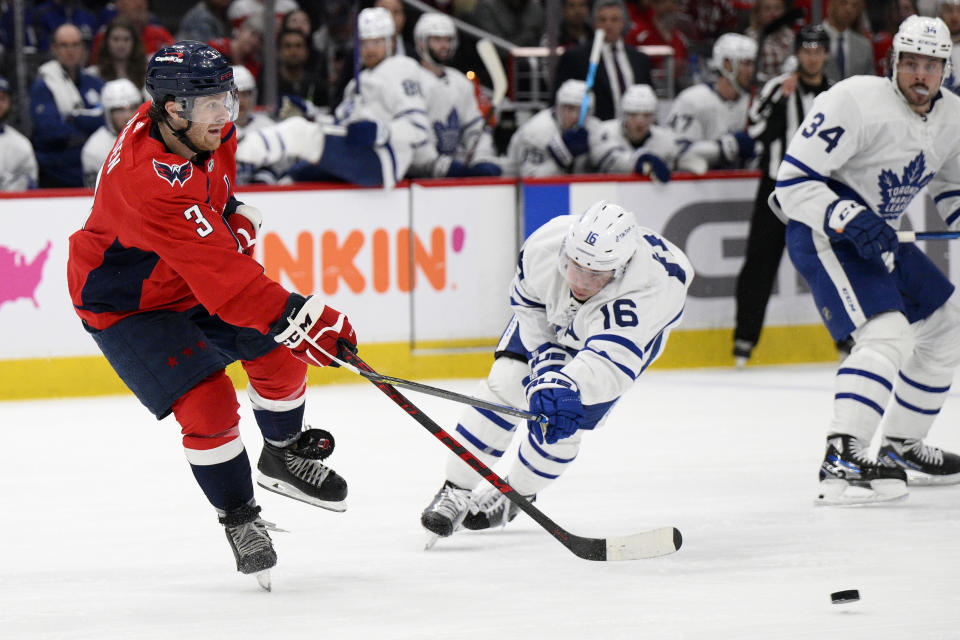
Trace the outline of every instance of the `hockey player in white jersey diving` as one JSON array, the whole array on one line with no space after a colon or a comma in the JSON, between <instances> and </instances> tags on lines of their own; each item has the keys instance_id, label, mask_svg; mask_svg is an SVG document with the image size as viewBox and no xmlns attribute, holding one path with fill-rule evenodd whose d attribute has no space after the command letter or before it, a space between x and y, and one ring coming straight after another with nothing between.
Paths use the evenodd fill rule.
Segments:
<instances>
[{"instance_id":1,"label":"hockey player in white jersey diving","mask_svg":"<svg viewBox=\"0 0 960 640\"><path fill-rule=\"evenodd\" d=\"M534 232L523 245L510 289L510 304L514 313L496 349L494 364L476 395L485 400L512 406L528 406L531 412L549 417L546 433L536 421L519 430L517 422L484 409L471 408L463 413L455 430L459 441L487 466L493 466L505 453L514 437L520 437L519 450L505 479L517 492L531 500L566 470L577 456L583 433L599 426L620 397L664 350L670 331L679 324L694 270L684 254L662 236L638 225L634 213L601 200L581 214L555 217ZM444 484L422 514L421 523L431 536L428 548L439 537L448 537L460 528L478 530L505 525L520 511L495 488L474 491L483 479L453 453L448 459Z\"/></svg>"},{"instance_id":2,"label":"hockey player in white jersey diving","mask_svg":"<svg viewBox=\"0 0 960 640\"><path fill-rule=\"evenodd\" d=\"M940 19L911 16L902 23L893 40L892 78L854 76L819 95L789 145L777 177L776 197L788 219L786 238L790 258L809 285L822 319L835 341L853 336L856 345L837 371L832 415L820 476L820 504L853 504L894 500L907 496L906 484L942 484L960 482L960 457L923 442L947 397L955 369L960 365L960 301L949 278L913 243L898 243L896 231L909 201L925 186L950 229L960 228L960 97L940 89L952 45L949 29ZM882 434L877 460L867 452L879 426Z\"/></svg>"}]
</instances>

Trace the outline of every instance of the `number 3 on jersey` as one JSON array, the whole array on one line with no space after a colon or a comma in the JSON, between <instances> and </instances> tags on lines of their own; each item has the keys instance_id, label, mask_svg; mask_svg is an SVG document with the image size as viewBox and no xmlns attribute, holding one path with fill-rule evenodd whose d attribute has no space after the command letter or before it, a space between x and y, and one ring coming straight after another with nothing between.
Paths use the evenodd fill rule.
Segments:
<instances>
[{"instance_id":1,"label":"number 3 on jersey","mask_svg":"<svg viewBox=\"0 0 960 640\"><path fill-rule=\"evenodd\" d=\"M825 118L823 113L819 112L813 115L809 124L801 133L806 138L810 138L815 134L820 138L827 142L826 151L828 154L834 149L845 131L843 127L837 126L831 127L818 132L818 130L823 123Z\"/></svg>"},{"instance_id":2,"label":"number 3 on jersey","mask_svg":"<svg viewBox=\"0 0 960 640\"><path fill-rule=\"evenodd\" d=\"M207 219L203 215L199 206L195 204L187 209L182 213L187 220L195 219L197 225L196 232L201 237L205 237L214 231L213 227Z\"/></svg>"}]
</instances>

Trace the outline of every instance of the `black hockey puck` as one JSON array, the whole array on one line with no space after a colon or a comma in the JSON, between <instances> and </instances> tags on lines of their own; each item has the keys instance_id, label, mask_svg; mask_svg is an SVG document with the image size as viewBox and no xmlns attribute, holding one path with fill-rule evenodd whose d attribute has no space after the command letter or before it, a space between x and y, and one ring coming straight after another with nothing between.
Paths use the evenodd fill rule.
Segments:
<instances>
[{"instance_id":1,"label":"black hockey puck","mask_svg":"<svg viewBox=\"0 0 960 640\"><path fill-rule=\"evenodd\" d=\"M831 593L831 600L832 604L841 604L859 601L860 599L859 591L856 589L849 589Z\"/></svg>"}]
</instances>

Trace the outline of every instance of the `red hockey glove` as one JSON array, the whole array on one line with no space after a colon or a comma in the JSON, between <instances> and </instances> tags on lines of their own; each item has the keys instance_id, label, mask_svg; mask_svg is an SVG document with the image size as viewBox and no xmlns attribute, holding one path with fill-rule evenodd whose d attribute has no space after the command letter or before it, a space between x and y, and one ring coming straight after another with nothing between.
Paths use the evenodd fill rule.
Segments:
<instances>
[{"instance_id":1,"label":"red hockey glove","mask_svg":"<svg viewBox=\"0 0 960 640\"><path fill-rule=\"evenodd\" d=\"M326 305L314 295L305 299L297 294L291 294L290 300L284 313L271 331L275 341L290 348L294 356L311 365L318 366L326 366L333 363L333 356L338 353L338 340L342 339L355 347L357 343L355 332L346 315Z\"/></svg>"}]
</instances>

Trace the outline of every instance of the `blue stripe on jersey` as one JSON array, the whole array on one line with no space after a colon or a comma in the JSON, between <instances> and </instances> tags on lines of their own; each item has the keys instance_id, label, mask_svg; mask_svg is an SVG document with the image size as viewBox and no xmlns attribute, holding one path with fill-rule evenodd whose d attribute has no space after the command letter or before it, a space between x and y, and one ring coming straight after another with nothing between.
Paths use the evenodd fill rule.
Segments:
<instances>
[{"instance_id":1,"label":"blue stripe on jersey","mask_svg":"<svg viewBox=\"0 0 960 640\"><path fill-rule=\"evenodd\" d=\"M532 471L535 474L539 476L544 478L553 480L560 476L546 473L539 470L532 465L522 454L518 449L518 458L522 464ZM529 441L533 441L532 434Z\"/></svg>"},{"instance_id":2,"label":"blue stripe on jersey","mask_svg":"<svg viewBox=\"0 0 960 640\"><path fill-rule=\"evenodd\" d=\"M892 390L893 386L892 383L885 378L879 375L862 369L846 368L840 368L837 373L837 375L856 375L864 377L874 381L882 385L888 390Z\"/></svg>"},{"instance_id":3,"label":"blue stripe on jersey","mask_svg":"<svg viewBox=\"0 0 960 640\"><path fill-rule=\"evenodd\" d=\"M907 409L921 414L928 415L936 415L940 412L940 408L933 409L929 410L918 407L906 402L899 395L895 394L894 395L896 402L902 406Z\"/></svg>"},{"instance_id":4,"label":"blue stripe on jersey","mask_svg":"<svg viewBox=\"0 0 960 640\"><path fill-rule=\"evenodd\" d=\"M585 346L596 340L603 340L615 343L627 349L633 353L639 358L643 358L643 351L632 341L619 335L611 334L597 334L587 339Z\"/></svg>"},{"instance_id":5,"label":"blue stripe on jersey","mask_svg":"<svg viewBox=\"0 0 960 640\"><path fill-rule=\"evenodd\" d=\"M498 458L502 457L505 451L497 450L486 444L477 438L471 433L466 430L461 424L458 424L456 428L456 432L461 434L465 439L477 449L484 453L494 456Z\"/></svg>"},{"instance_id":6,"label":"blue stripe on jersey","mask_svg":"<svg viewBox=\"0 0 960 640\"><path fill-rule=\"evenodd\" d=\"M517 302L511 296L511 304L519 306L525 306L535 308L546 308L546 305L527 298L522 295L516 287L514 287L514 294L519 297L521 302Z\"/></svg>"},{"instance_id":7,"label":"blue stripe on jersey","mask_svg":"<svg viewBox=\"0 0 960 640\"><path fill-rule=\"evenodd\" d=\"M949 190L951 191L946 191L939 194L933 198L935 203L939 203L942 200L951 197L960 196L960 190Z\"/></svg>"},{"instance_id":8,"label":"blue stripe on jersey","mask_svg":"<svg viewBox=\"0 0 960 640\"><path fill-rule=\"evenodd\" d=\"M868 398L858 394L845 392L835 394L835 399L849 399L863 404L874 410L882 416L884 413L884 409L878 404Z\"/></svg>"},{"instance_id":9,"label":"blue stripe on jersey","mask_svg":"<svg viewBox=\"0 0 960 640\"><path fill-rule=\"evenodd\" d=\"M899 377L908 384L922 391L930 393L945 393L951 388L950 384L944 387L934 387L922 384L909 378L900 371Z\"/></svg>"},{"instance_id":10,"label":"blue stripe on jersey","mask_svg":"<svg viewBox=\"0 0 960 640\"><path fill-rule=\"evenodd\" d=\"M604 351L597 350L591 347L585 347L584 349L596 354L606 359L613 364L632 380L635 380L638 375L629 368L621 364L616 361Z\"/></svg>"},{"instance_id":11,"label":"blue stripe on jersey","mask_svg":"<svg viewBox=\"0 0 960 640\"><path fill-rule=\"evenodd\" d=\"M664 330L679 321L684 311L685 306L670 320L664 326L658 333L656 337L649 342L644 348L644 353L649 352L656 342L660 342Z\"/></svg>"},{"instance_id":12,"label":"blue stripe on jersey","mask_svg":"<svg viewBox=\"0 0 960 640\"><path fill-rule=\"evenodd\" d=\"M473 408L491 422L497 426L507 431L512 431L514 428L514 424L491 411L477 407Z\"/></svg>"},{"instance_id":13,"label":"blue stripe on jersey","mask_svg":"<svg viewBox=\"0 0 960 640\"><path fill-rule=\"evenodd\" d=\"M790 154L784 154L783 162L790 164L799 169L809 177L801 177L784 180L777 180L776 187L785 187L811 180L823 182L829 188L840 197L851 199L868 208L870 207L865 200L853 189L847 184L820 174L807 165Z\"/></svg>"},{"instance_id":14,"label":"blue stripe on jersey","mask_svg":"<svg viewBox=\"0 0 960 640\"><path fill-rule=\"evenodd\" d=\"M427 115L425 110L419 109L409 109L398 113L393 116L393 119L398 119L405 116L409 114L420 114Z\"/></svg>"},{"instance_id":15,"label":"blue stripe on jersey","mask_svg":"<svg viewBox=\"0 0 960 640\"><path fill-rule=\"evenodd\" d=\"M951 214L944 220L948 226L953 224L957 219L960 215L960 209L958 209Z\"/></svg>"}]
</instances>

